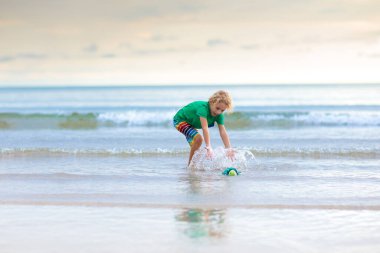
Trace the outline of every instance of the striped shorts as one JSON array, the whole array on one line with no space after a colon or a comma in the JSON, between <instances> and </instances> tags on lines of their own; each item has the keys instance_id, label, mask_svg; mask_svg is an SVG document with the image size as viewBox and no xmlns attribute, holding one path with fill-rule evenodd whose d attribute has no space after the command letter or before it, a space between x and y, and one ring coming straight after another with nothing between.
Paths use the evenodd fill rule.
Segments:
<instances>
[{"instance_id":1,"label":"striped shorts","mask_svg":"<svg viewBox=\"0 0 380 253\"><path fill-rule=\"evenodd\" d=\"M173 124L176 129L180 132L185 135L186 139L190 146L192 146L195 136L199 135L198 131L192 126L186 122L185 121L179 122L178 122L175 120L173 120Z\"/></svg>"}]
</instances>

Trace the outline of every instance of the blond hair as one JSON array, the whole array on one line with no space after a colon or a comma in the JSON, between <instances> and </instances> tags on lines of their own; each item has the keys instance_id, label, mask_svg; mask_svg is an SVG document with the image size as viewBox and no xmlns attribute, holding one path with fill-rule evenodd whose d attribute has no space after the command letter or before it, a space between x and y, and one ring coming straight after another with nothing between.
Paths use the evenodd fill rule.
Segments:
<instances>
[{"instance_id":1,"label":"blond hair","mask_svg":"<svg viewBox=\"0 0 380 253\"><path fill-rule=\"evenodd\" d=\"M228 92L224 91L225 90L220 90L216 92L209 98L209 102L210 104L223 103L226 105L228 111L232 111L233 106L232 101L232 99Z\"/></svg>"}]
</instances>

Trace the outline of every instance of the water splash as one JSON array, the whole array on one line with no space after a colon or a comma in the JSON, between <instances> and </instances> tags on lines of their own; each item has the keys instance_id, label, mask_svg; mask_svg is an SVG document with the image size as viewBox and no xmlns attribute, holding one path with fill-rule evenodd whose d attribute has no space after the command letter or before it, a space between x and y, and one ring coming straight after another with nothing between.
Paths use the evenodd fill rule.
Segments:
<instances>
[{"instance_id":1,"label":"water splash","mask_svg":"<svg viewBox=\"0 0 380 253\"><path fill-rule=\"evenodd\" d=\"M254 156L252 152L248 150L244 149L233 149L234 154L234 158L230 159L227 155L227 152L229 152L229 149L224 149L223 147L219 147L214 149L214 153L212 158L208 158L206 154L207 154L207 149L201 148L195 152L191 162L189 168L193 169L210 171L211 170L217 170L222 171L228 167L232 167L237 169L241 171L247 170L250 162L256 161Z\"/></svg>"}]
</instances>

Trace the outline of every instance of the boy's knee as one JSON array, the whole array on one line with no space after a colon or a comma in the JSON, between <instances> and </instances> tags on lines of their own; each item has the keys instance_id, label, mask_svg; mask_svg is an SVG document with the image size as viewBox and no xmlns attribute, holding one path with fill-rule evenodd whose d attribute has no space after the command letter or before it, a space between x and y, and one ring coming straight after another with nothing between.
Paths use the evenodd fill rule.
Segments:
<instances>
[{"instance_id":1,"label":"boy's knee","mask_svg":"<svg viewBox=\"0 0 380 253\"><path fill-rule=\"evenodd\" d=\"M203 141L203 139L202 135L198 134L199 135L196 135L194 139L194 144L196 145L200 145L198 146L202 145Z\"/></svg>"}]
</instances>

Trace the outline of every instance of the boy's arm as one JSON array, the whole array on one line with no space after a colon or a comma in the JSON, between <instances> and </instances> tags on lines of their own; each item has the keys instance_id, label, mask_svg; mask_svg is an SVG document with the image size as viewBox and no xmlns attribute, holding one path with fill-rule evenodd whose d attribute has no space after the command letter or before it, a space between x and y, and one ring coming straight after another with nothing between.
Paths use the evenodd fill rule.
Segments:
<instances>
[{"instance_id":1,"label":"boy's arm","mask_svg":"<svg viewBox=\"0 0 380 253\"><path fill-rule=\"evenodd\" d=\"M210 139L210 137L208 129L208 123L206 118L200 117L200 120L202 128L204 140L205 140L206 148L211 148Z\"/></svg>"},{"instance_id":2,"label":"boy's arm","mask_svg":"<svg viewBox=\"0 0 380 253\"><path fill-rule=\"evenodd\" d=\"M224 144L225 148L231 148L231 146L230 142L229 137L225 128L224 125L222 125L218 124L218 125L220 136Z\"/></svg>"}]
</instances>

